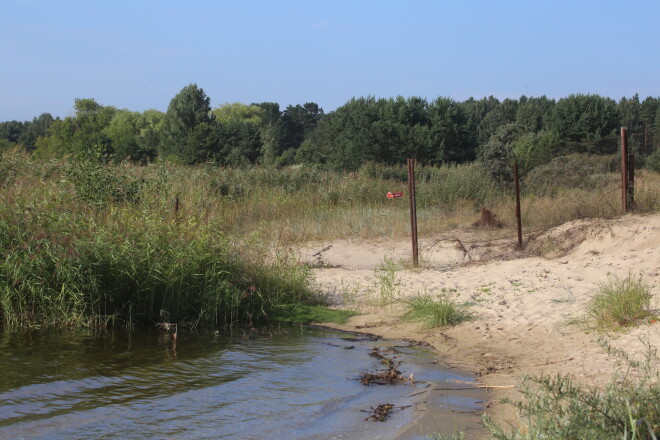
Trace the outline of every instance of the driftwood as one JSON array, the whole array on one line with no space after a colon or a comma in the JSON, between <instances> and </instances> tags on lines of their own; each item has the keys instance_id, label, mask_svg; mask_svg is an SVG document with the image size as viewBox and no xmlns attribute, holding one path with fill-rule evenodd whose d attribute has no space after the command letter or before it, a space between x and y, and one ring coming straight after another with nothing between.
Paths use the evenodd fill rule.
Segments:
<instances>
[{"instance_id":1,"label":"driftwood","mask_svg":"<svg viewBox=\"0 0 660 440\"><path fill-rule=\"evenodd\" d=\"M376 408L371 407L369 411L360 410L364 412L369 412L369 416L365 420L379 421L382 422L386 421L389 417L394 409L402 409L411 407L412 405L405 406L401 406L397 407L390 403L379 404Z\"/></svg>"},{"instance_id":2,"label":"driftwood","mask_svg":"<svg viewBox=\"0 0 660 440\"><path fill-rule=\"evenodd\" d=\"M394 358L386 356L379 348L374 347L369 354L379 360L380 364L384 366L387 370L376 372L363 372L359 378L359 381L365 385L376 384L382 385L403 383L405 380L398 368L402 361L395 361ZM391 348L386 350L394 353L398 352L396 350ZM409 379L414 381L414 376Z\"/></svg>"}]
</instances>

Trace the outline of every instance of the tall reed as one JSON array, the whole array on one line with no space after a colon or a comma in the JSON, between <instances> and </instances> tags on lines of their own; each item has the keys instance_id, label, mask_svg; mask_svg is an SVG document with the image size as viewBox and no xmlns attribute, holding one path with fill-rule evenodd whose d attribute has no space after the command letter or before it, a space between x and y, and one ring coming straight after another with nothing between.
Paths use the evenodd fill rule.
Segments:
<instances>
[{"instance_id":1,"label":"tall reed","mask_svg":"<svg viewBox=\"0 0 660 440\"><path fill-rule=\"evenodd\" d=\"M146 322L169 315L183 321L220 323L264 319L283 303L315 301L306 269L280 252L291 244L348 237L404 237L410 233L407 199L386 199L387 191L407 191L406 168L368 164L355 173L338 173L313 167L267 168L223 168L203 165L191 167L160 163L142 167L128 165L108 166L98 162L40 162L23 155L3 155L0 162L0 318L9 323L46 322L75 326L92 319ZM482 207L490 208L505 225L502 234L515 225L513 189L492 181L479 163L417 168L418 227L422 238L475 222ZM548 226L579 217L612 217L620 214L618 178L592 159L583 172L586 184L570 186L570 179L553 178L568 166L562 161L523 180L523 224L526 229ZM642 171L637 173L636 209L642 213L660 209L660 174ZM175 214L174 199L180 201Z\"/></svg>"}]
</instances>

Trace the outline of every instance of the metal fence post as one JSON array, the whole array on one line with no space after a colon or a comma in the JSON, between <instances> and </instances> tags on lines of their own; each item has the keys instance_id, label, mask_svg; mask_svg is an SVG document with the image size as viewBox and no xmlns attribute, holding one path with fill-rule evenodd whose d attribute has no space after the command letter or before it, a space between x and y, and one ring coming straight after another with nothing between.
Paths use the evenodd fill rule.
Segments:
<instances>
[{"instance_id":1,"label":"metal fence post","mask_svg":"<svg viewBox=\"0 0 660 440\"><path fill-rule=\"evenodd\" d=\"M523 245L522 236L521 213L520 202L520 190L519 179L518 164L516 161L514 164L514 176L515 186L516 204L515 213L517 221L518 246L521 250Z\"/></svg>"},{"instance_id":2,"label":"metal fence post","mask_svg":"<svg viewBox=\"0 0 660 440\"><path fill-rule=\"evenodd\" d=\"M417 225L416 206L415 183L414 159L407 159L408 171L408 180L410 199L410 217L411 221L412 243L413 264L416 268L419 264L418 249L418 238Z\"/></svg>"}]
</instances>

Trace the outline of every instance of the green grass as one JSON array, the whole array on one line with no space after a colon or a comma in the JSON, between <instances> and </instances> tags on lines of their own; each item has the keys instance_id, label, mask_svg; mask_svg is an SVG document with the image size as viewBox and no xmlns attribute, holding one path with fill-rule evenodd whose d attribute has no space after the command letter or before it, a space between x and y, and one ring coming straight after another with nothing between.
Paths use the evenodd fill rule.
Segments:
<instances>
[{"instance_id":1,"label":"green grass","mask_svg":"<svg viewBox=\"0 0 660 440\"><path fill-rule=\"evenodd\" d=\"M610 278L607 283L603 283L587 305L587 313L584 319L586 325L595 327L600 330L616 330L638 324L644 319L652 316L650 304L652 297L650 286L644 283L641 278L636 278L629 274L625 279Z\"/></svg>"},{"instance_id":2,"label":"green grass","mask_svg":"<svg viewBox=\"0 0 660 440\"><path fill-rule=\"evenodd\" d=\"M457 303L447 295L443 294L434 298L429 295L418 295L407 301L406 306L408 309L404 316L406 320L421 322L424 328L431 328L441 326L455 325L470 319L472 315L467 308L467 306Z\"/></svg>"},{"instance_id":3,"label":"green grass","mask_svg":"<svg viewBox=\"0 0 660 440\"><path fill-rule=\"evenodd\" d=\"M488 418L484 419L493 439L506 440L568 439L577 440L608 439L637 440L657 440L656 434L660 428L660 374L658 368L657 349L646 343L646 356L641 360L635 360L622 350L614 349L601 339L602 344L609 353L618 357L629 367L620 376L614 377L605 388L579 385L566 375L546 376L525 379L522 390L523 400L519 401L504 400L517 408L521 417L521 426L506 429L494 423ZM630 370L635 370L638 374L631 374Z\"/></svg>"},{"instance_id":4,"label":"green grass","mask_svg":"<svg viewBox=\"0 0 660 440\"><path fill-rule=\"evenodd\" d=\"M296 324L325 323L332 323L343 324L347 322L350 317L360 314L356 311L346 310L330 309L330 308L318 305L291 304L289 305L284 305L275 309L271 319L275 321Z\"/></svg>"},{"instance_id":5,"label":"green grass","mask_svg":"<svg viewBox=\"0 0 660 440\"><path fill-rule=\"evenodd\" d=\"M374 270L374 286L373 291L378 305L387 305L392 303L395 301L400 283L397 272L397 264L391 259L386 257L382 263Z\"/></svg>"}]
</instances>

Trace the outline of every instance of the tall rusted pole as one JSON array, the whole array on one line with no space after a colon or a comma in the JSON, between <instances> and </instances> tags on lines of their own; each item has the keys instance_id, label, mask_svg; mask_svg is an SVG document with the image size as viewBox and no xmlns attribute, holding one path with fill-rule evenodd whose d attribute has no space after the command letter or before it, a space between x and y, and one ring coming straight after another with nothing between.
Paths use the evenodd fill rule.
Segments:
<instances>
[{"instance_id":1,"label":"tall rusted pole","mask_svg":"<svg viewBox=\"0 0 660 440\"><path fill-rule=\"evenodd\" d=\"M521 250L523 245L522 236L521 213L520 202L520 190L519 179L518 164L516 161L514 164L514 179L515 183L516 203L515 213L517 221L518 242L518 246Z\"/></svg>"},{"instance_id":2,"label":"tall rusted pole","mask_svg":"<svg viewBox=\"0 0 660 440\"><path fill-rule=\"evenodd\" d=\"M628 201L628 149L627 127L621 127L621 150L622 194L622 210L625 214L629 210Z\"/></svg>"},{"instance_id":3,"label":"tall rusted pole","mask_svg":"<svg viewBox=\"0 0 660 440\"><path fill-rule=\"evenodd\" d=\"M417 228L416 205L415 182L414 159L407 159L408 171L408 179L410 203L410 217L411 221L412 243L413 264L416 268L419 262L418 253L418 237Z\"/></svg>"},{"instance_id":4,"label":"tall rusted pole","mask_svg":"<svg viewBox=\"0 0 660 440\"><path fill-rule=\"evenodd\" d=\"M628 162L628 210L634 210L635 208L634 201L635 169L634 155L630 153Z\"/></svg>"}]
</instances>

